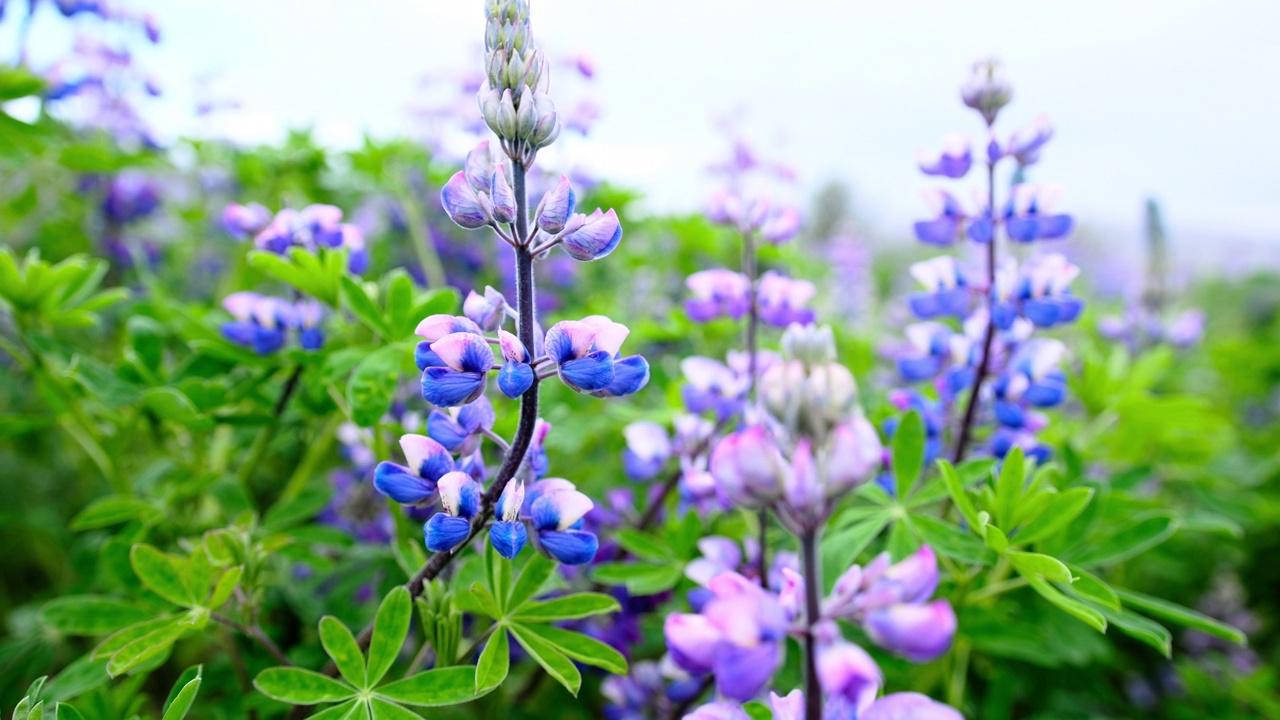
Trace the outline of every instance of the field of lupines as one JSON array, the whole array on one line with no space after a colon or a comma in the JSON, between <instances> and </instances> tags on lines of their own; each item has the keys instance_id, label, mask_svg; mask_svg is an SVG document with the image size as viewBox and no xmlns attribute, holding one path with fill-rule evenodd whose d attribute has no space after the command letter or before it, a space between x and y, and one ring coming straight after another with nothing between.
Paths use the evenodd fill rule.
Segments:
<instances>
[{"instance_id":1,"label":"field of lupines","mask_svg":"<svg viewBox=\"0 0 1280 720\"><path fill-rule=\"evenodd\" d=\"M161 39L156 19L95 0L0 1L0 19L37 33L41 23L76 22L83 35L56 66L33 66L23 53L0 70L0 101L39 100L34 122L0 113L0 530L6 551L0 557L0 710L16 719L527 718L858 720L1280 717L1277 552L1280 540L1280 278L1265 274L1174 289L1159 206L1149 206L1146 265L1127 302L1099 293L1071 243L1078 219L1056 201L1051 123L1008 128L1000 113L1020 92L996 58L938 70L963 76L951 101L972 108L971 123L917 162L930 206L910 229L919 242L874 255L830 202L794 207L759 189L790 180L787 165L734 136L707 160L721 187L698 215L639 215L635 194L604 179L542 167L539 151L592 125L595 108L558 97L561 78L591 79L592 66L536 42L528 0L476 0L478 52L457 103L431 113L434 126L475 134L474 149L457 159L432 142L368 141L357 150L328 150L301 132L276 147L201 140L158 145L135 108L154 88L127 48Z\"/></svg>"}]
</instances>

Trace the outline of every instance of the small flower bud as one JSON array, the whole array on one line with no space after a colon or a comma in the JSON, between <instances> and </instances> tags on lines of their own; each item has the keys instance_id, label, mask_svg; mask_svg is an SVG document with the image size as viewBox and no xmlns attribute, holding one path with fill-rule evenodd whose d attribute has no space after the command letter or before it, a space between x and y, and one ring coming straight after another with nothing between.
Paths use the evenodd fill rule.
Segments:
<instances>
[{"instance_id":1,"label":"small flower bud","mask_svg":"<svg viewBox=\"0 0 1280 720\"><path fill-rule=\"evenodd\" d=\"M507 179L504 165L500 163L495 166L489 189L494 209L494 218L501 223L509 223L514 220L516 212L516 203L514 193Z\"/></svg>"},{"instance_id":2,"label":"small flower bud","mask_svg":"<svg viewBox=\"0 0 1280 720\"><path fill-rule=\"evenodd\" d=\"M494 172L494 165L488 139L478 143L467 155L464 162L464 170L468 183L477 192L489 192L491 183L490 179Z\"/></svg>"},{"instance_id":3,"label":"small flower bud","mask_svg":"<svg viewBox=\"0 0 1280 720\"><path fill-rule=\"evenodd\" d=\"M993 124L1000 110L1011 101L1012 88L1001 62L994 58L984 58L973 62L970 74L961 87L961 98L966 105L978 111L989 125Z\"/></svg>"},{"instance_id":4,"label":"small flower bud","mask_svg":"<svg viewBox=\"0 0 1280 720\"><path fill-rule=\"evenodd\" d=\"M527 87L521 86L520 101L516 116L518 137L522 139L530 139L535 130L537 120L535 104L531 93Z\"/></svg>"},{"instance_id":5,"label":"small flower bud","mask_svg":"<svg viewBox=\"0 0 1280 720\"><path fill-rule=\"evenodd\" d=\"M441 202L445 211L453 222L466 229L474 229L486 226L492 222L492 206L487 197L476 193L467 180L465 172L461 171L454 174L441 190Z\"/></svg>"},{"instance_id":6,"label":"small flower bud","mask_svg":"<svg viewBox=\"0 0 1280 720\"><path fill-rule=\"evenodd\" d=\"M789 359L797 360L807 365L813 365L833 362L836 358L836 351L833 333L830 326L816 327L812 325L791 324L784 333L781 342L784 353Z\"/></svg>"},{"instance_id":7,"label":"small flower bud","mask_svg":"<svg viewBox=\"0 0 1280 720\"><path fill-rule=\"evenodd\" d=\"M519 54L513 53L508 60L503 76L504 86L516 92L520 90L524 80L525 65L522 58Z\"/></svg>"},{"instance_id":8,"label":"small flower bud","mask_svg":"<svg viewBox=\"0 0 1280 720\"><path fill-rule=\"evenodd\" d=\"M498 131L498 115L501 103L501 92L495 89L486 91L483 89L478 97L478 101L483 119L490 130L496 134Z\"/></svg>"},{"instance_id":9,"label":"small flower bud","mask_svg":"<svg viewBox=\"0 0 1280 720\"><path fill-rule=\"evenodd\" d=\"M622 236L622 228L614 210L610 209L605 213L598 209L591 215L578 228L565 234L563 240L566 251L575 259L581 261L589 261L598 259L608 255L617 247Z\"/></svg>"},{"instance_id":10,"label":"small flower bud","mask_svg":"<svg viewBox=\"0 0 1280 720\"><path fill-rule=\"evenodd\" d=\"M512 140L516 139L517 117L511 90L505 89L502 95L498 115L498 129L497 134L505 139Z\"/></svg>"},{"instance_id":11,"label":"small flower bud","mask_svg":"<svg viewBox=\"0 0 1280 720\"><path fill-rule=\"evenodd\" d=\"M576 204L576 196L567 176L562 176L556 187L545 194L539 204L536 214L536 220L538 227L548 234L555 235L561 232L572 215Z\"/></svg>"}]
</instances>

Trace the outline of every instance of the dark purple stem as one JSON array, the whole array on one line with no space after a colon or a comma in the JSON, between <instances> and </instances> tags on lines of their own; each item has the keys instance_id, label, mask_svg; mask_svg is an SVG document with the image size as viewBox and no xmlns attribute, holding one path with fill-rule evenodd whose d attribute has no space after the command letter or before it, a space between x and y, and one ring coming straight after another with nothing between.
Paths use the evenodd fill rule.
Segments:
<instances>
[{"instance_id":1,"label":"dark purple stem","mask_svg":"<svg viewBox=\"0 0 1280 720\"><path fill-rule=\"evenodd\" d=\"M803 572L805 587L805 627L803 647L805 708L805 720L822 720L823 698L816 668L817 643L813 630L820 613L819 597L822 585L818 567L817 553L818 547L816 531L808 531L800 536Z\"/></svg>"},{"instance_id":2,"label":"dark purple stem","mask_svg":"<svg viewBox=\"0 0 1280 720\"><path fill-rule=\"evenodd\" d=\"M995 192L994 163L989 161L987 165L988 175L988 209L991 225L991 236L987 245L986 271L987 283L986 301L988 306L987 322L983 342L983 347L979 363L968 399L956 442L952 454L952 464L958 464L963 460L970 440L977 411L982 386L990 367L990 359L995 330L992 308L992 296L995 282L997 226L995 215Z\"/></svg>"}]
</instances>

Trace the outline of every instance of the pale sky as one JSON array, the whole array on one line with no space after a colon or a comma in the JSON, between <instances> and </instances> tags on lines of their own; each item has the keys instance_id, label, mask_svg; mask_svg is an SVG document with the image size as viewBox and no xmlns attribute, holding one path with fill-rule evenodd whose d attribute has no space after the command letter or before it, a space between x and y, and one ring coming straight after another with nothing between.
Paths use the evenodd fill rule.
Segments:
<instances>
[{"instance_id":1,"label":"pale sky","mask_svg":"<svg viewBox=\"0 0 1280 720\"><path fill-rule=\"evenodd\" d=\"M1151 193L1162 199L1174 237L1192 248L1246 240L1267 259L1280 261L1280 3L1273 0L1027 0L757 1L745 0L533 0L533 24L539 43L551 53L586 52L599 70L593 93L604 113L591 138L573 149L572 156L604 176L643 191L652 210L697 208L713 186L703 168L725 150L712 120L741 108L747 133L770 154L797 167L806 191L836 177L853 187L857 209L878 233L903 235L925 210L918 193L931 184L914 170L915 151L935 148L947 132L980 133L980 120L958 102L957 87L971 58L989 53L1003 58L1015 83L1015 100L1000 123L1006 132L1045 112L1058 131L1036 172L1036 180L1060 182L1067 189L1062 204L1087 225L1131 239L1140 221L1142 200ZM150 0L165 33L163 45L142 55L169 91L150 111L163 136L205 131L192 113L191 77L214 70L220 92L238 98L244 110L218 121L218 130L243 140L277 140L286 128L310 125L336 146L353 144L364 130L383 137L410 130L409 107L422 74L479 66L482 0ZM42 51L55 44L58 22L49 15L34 29ZM0 31L0 48L11 42L12 16Z\"/></svg>"}]
</instances>

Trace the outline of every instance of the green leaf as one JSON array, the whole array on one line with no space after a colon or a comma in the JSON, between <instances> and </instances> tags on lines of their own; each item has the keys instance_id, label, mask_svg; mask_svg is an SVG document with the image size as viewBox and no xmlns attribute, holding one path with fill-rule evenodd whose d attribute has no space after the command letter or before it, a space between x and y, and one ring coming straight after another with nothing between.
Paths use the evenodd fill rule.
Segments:
<instances>
[{"instance_id":1,"label":"green leaf","mask_svg":"<svg viewBox=\"0 0 1280 720\"><path fill-rule=\"evenodd\" d=\"M979 525L976 510L961 478L955 467L945 460L939 460L937 464L948 491L954 503L968 523L971 530L976 532Z\"/></svg>"},{"instance_id":2,"label":"green leaf","mask_svg":"<svg viewBox=\"0 0 1280 720\"><path fill-rule=\"evenodd\" d=\"M223 605L230 597L241 579L243 572L243 566L234 566L223 573L210 596L208 603L210 609L215 610Z\"/></svg>"},{"instance_id":3,"label":"green leaf","mask_svg":"<svg viewBox=\"0 0 1280 720\"><path fill-rule=\"evenodd\" d=\"M106 683L110 679L106 672L106 659L95 660L91 650L60 671L57 676L48 682L43 689L42 696L51 701L58 702L77 697Z\"/></svg>"},{"instance_id":4,"label":"green leaf","mask_svg":"<svg viewBox=\"0 0 1280 720\"><path fill-rule=\"evenodd\" d=\"M158 371L163 361L164 341L164 327L151 318L140 315L134 315L129 318L126 324L126 330L129 337L131 349L143 366L153 373Z\"/></svg>"},{"instance_id":5,"label":"green leaf","mask_svg":"<svg viewBox=\"0 0 1280 720\"><path fill-rule=\"evenodd\" d=\"M357 694L355 689L336 680L314 671L289 667L274 667L262 671L253 681L254 686L265 695L273 699L297 705L307 705L344 700Z\"/></svg>"},{"instance_id":6,"label":"green leaf","mask_svg":"<svg viewBox=\"0 0 1280 720\"><path fill-rule=\"evenodd\" d=\"M885 548L894 562L898 561L915 553L920 547L920 541L915 535L909 523L902 521L893 524L888 537Z\"/></svg>"},{"instance_id":7,"label":"green leaf","mask_svg":"<svg viewBox=\"0 0 1280 720\"><path fill-rule=\"evenodd\" d=\"M1074 565L1069 565L1071 572L1077 576L1075 581L1070 588L1073 593L1094 603L1108 608L1112 610L1119 610L1121 606L1119 597L1113 589L1098 577Z\"/></svg>"},{"instance_id":8,"label":"green leaf","mask_svg":"<svg viewBox=\"0 0 1280 720\"><path fill-rule=\"evenodd\" d=\"M1072 580L1072 574L1066 565L1052 556L1036 553L1010 551L1004 554L1012 563L1015 569L1026 578L1037 577L1052 581L1070 584Z\"/></svg>"},{"instance_id":9,"label":"green leaf","mask_svg":"<svg viewBox=\"0 0 1280 720\"><path fill-rule=\"evenodd\" d=\"M309 720L354 720L358 718L367 717L365 709L366 705L358 699L354 699L334 706L316 714L310 716Z\"/></svg>"},{"instance_id":10,"label":"green leaf","mask_svg":"<svg viewBox=\"0 0 1280 720\"><path fill-rule=\"evenodd\" d=\"M667 563L674 559L671 554L670 548L651 536L637 530L620 530L614 536L619 544L630 553L640 559L663 563Z\"/></svg>"},{"instance_id":11,"label":"green leaf","mask_svg":"<svg viewBox=\"0 0 1280 720\"><path fill-rule=\"evenodd\" d=\"M431 290L425 294L425 298L414 307L410 317L414 323L433 314L452 314L457 308L460 298L458 291L452 287L445 287Z\"/></svg>"},{"instance_id":12,"label":"green leaf","mask_svg":"<svg viewBox=\"0 0 1280 720\"><path fill-rule=\"evenodd\" d=\"M1143 594L1135 591L1116 588L1115 590L1123 603L1140 609L1149 614L1179 625L1198 630L1241 645L1246 644L1247 639L1244 633L1236 628L1191 609L1166 600Z\"/></svg>"},{"instance_id":13,"label":"green leaf","mask_svg":"<svg viewBox=\"0 0 1280 720\"><path fill-rule=\"evenodd\" d=\"M1084 622L1100 632L1106 633L1107 621L1101 613L1085 603L1066 596L1046 581L1036 576L1024 576L1033 589L1052 604L1070 615Z\"/></svg>"},{"instance_id":14,"label":"green leaf","mask_svg":"<svg viewBox=\"0 0 1280 720\"><path fill-rule=\"evenodd\" d=\"M429 670L376 689L376 694L384 698L403 704L428 707L453 705L467 702L485 694L475 691L475 668L468 666L455 666Z\"/></svg>"},{"instance_id":15,"label":"green leaf","mask_svg":"<svg viewBox=\"0 0 1280 720\"><path fill-rule=\"evenodd\" d=\"M581 675L574 663L548 642L521 625L512 625L511 630L519 643L547 673L563 685L576 698L581 685Z\"/></svg>"},{"instance_id":16,"label":"green leaf","mask_svg":"<svg viewBox=\"0 0 1280 720\"><path fill-rule=\"evenodd\" d=\"M934 517L923 515L911 515L908 520L911 527L915 529L925 543L929 545L939 554L965 563L981 565L991 565L995 560L995 554L977 538L963 531L959 527Z\"/></svg>"},{"instance_id":17,"label":"green leaf","mask_svg":"<svg viewBox=\"0 0 1280 720\"><path fill-rule=\"evenodd\" d=\"M149 388L143 395L142 399L143 405L161 419L187 427L198 428L207 428L213 425L213 419L201 415L190 399L177 390L169 387Z\"/></svg>"},{"instance_id":18,"label":"green leaf","mask_svg":"<svg viewBox=\"0 0 1280 720\"><path fill-rule=\"evenodd\" d=\"M411 335L417 324L424 317L417 317L412 314L413 306L414 283L411 277L404 270L396 268L387 274L388 279L386 299L384 303L389 326L395 338L399 339Z\"/></svg>"},{"instance_id":19,"label":"green leaf","mask_svg":"<svg viewBox=\"0 0 1280 720\"><path fill-rule=\"evenodd\" d=\"M843 572L856 562L857 558L881 532L888 523L891 517L889 513L881 511L864 520L830 534L823 539L822 552L824 576L827 580L828 591Z\"/></svg>"},{"instance_id":20,"label":"green leaf","mask_svg":"<svg viewBox=\"0 0 1280 720\"><path fill-rule=\"evenodd\" d=\"M104 639L93 652L92 656L95 660L107 658L115 653L128 644L158 629L174 623L177 616L169 614L157 617L140 622L120 630Z\"/></svg>"},{"instance_id":21,"label":"green leaf","mask_svg":"<svg viewBox=\"0 0 1280 720\"><path fill-rule=\"evenodd\" d=\"M1175 521L1170 516L1160 515L1147 518L1132 525L1101 542L1089 544L1081 554L1073 558L1074 563L1084 566L1105 566L1117 563L1139 554L1163 542L1175 533L1177 528Z\"/></svg>"},{"instance_id":22,"label":"green leaf","mask_svg":"<svg viewBox=\"0 0 1280 720\"><path fill-rule=\"evenodd\" d=\"M128 643L112 655L107 665L107 672L112 677L116 677L155 658L161 654L167 652L171 646L189 627L178 621L158 628Z\"/></svg>"},{"instance_id":23,"label":"green leaf","mask_svg":"<svg viewBox=\"0 0 1280 720\"><path fill-rule=\"evenodd\" d=\"M201 678L202 670L200 665L190 669L183 674L175 685L176 692L166 704L162 720L183 720L193 704L202 682ZM188 680L186 675L194 669L194 676Z\"/></svg>"},{"instance_id":24,"label":"green leaf","mask_svg":"<svg viewBox=\"0 0 1280 720\"><path fill-rule=\"evenodd\" d=\"M925 453L925 428L919 413L913 411L903 418L895 431L892 444L892 466L895 483L895 497L906 498L923 469Z\"/></svg>"},{"instance_id":25,"label":"green leaf","mask_svg":"<svg viewBox=\"0 0 1280 720\"><path fill-rule=\"evenodd\" d=\"M1014 538L1018 544L1023 545L1034 543L1054 535L1062 530L1086 508L1094 495L1094 489L1086 487L1075 487L1054 495L1048 508L1033 520L1019 529Z\"/></svg>"},{"instance_id":26,"label":"green leaf","mask_svg":"<svg viewBox=\"0 0 1280 720\"><path fill-rule=\"evenodd\" d=\"M1113 609L1101 606L1097 606L1100 613L1113 625L1126 634L1157 649L1165 658L1171 658L1172 652L1172 636L1168 629L1157 623L1143 616L1124 609Z\"/></svg>"},{"instance_id":27,"label":"green leaf","mask_svg":"<svg viewBox=\"0 0 1280 720\"><path fill-rule=\"evenodd\" d=\"M64 633L75 635L100 635L110 633L148 618L151 614L122 599L100 596L84 595L62 597L49 602L41 610L41 618L46 626Z\"/></svg>"},{"instance_id":28,"label":"green leaf","mask_svg":"<svg viewBox=\"0 0 1280 720\"><path fill-rule=\"evenodd\" d=\"M170 602L186 607L197 605L202 598L193 598L183 580L183 575L188 563L185 559L163 553L154 547L146 544L135 544L130 553L131 564L135 573L146 587Z\"/></svg>"},{"instance_id":29,"label":"green leaf","mask_svg":"<svg viewBox=\"0 0 1280 720\"><path fill-rule=\"evenodd\" d=\"M159 515L159 510L149 503L135 499L111 496L94 501L71 520L71 530L78 531L96 529L133 521L148 522Z\"/></svg>"},{"instance_id":30,"label":"green leaf","mask_svg":"<svg viewBox=\"0 0 1280 720\"><path fill-rule=\"evenodd\" d=\"M596 564L593 576L594 581L609 585L625 585L630 593L637 595L653 595L673 588L683 577L683 568L675 565L662 566L619 563L615 562Z\"/></svg>"},{"instance_id":31,"label":"green leaf","mask_svg":"<svg viewBox=\"0 0 1280 720\"><path fill-rule=\"evenodd\" d=\"M612 647L593 638L583 634L545 625L522 626L524 630L536 634L563 654L574 660L603 669L614 674L625 675L628 671L628 664L625 657Z\"/></svg>"},{"instance_id":32,"label":"green leaf","mask_svg":"<svg viewBox=\"0 0 1280 720\"><path fill-rule=\"evenodd\" d=\"M1003 528L1012 528L1014 516L1022 496L1026 474L1023 450L1015 445L1005 457L995 484L996 498L994 513L996 524Z\"/></svg>"},{"instance_id":33,"label":"green leaf","mask_svg":"<svg viewBox=\"0 0 1280 720\"><path fill-rule=\"evenodd\" d=\"M409 710L380 698L375 697L371 700L370 704L373 720L422 720L421 716Z\"/></svg>"},{"instance_id":34,"label":"green leaf","mask_svg":"<svg viewBox=\"0 0 1280 720\"><path fill-rule=\"evenodd\" d=\"M494 688L501 684L508 675L510 654L509 640L506 628L499 624L484 647L475 670L475 687L478 692L485 692Z\"/></svg>"},{"instance_id":35,"label":"green leaf","mask_svg":"<svg viewBox=\"0 0 1280 720\"><path fill-rule=\"evenodd\" d=\"M1009 542L1004 532L994 525L984 525L985 537L985 541L988 547L998 553L1002 554L1008 550Z\"/></svg>"},{"instance_id":36,"label":"green leaf","mask_svg":"<svg viewBox=\"0 0 1280 720\"><path fill-rule=\"evenodd\" d=\"M354 422L361 427L373 427L389 410L398 381L403 349L397 345L388 345L373 352L357 365L347 386L347 398Z\"/></svg>"},{"instance_id":37,"label":"green leaf","mask_svg":"<svg viewBox=\"0 0 1280 720\"><path fill-rule=\"evenodd\" d=\"M531 599L537 595L543 586L555 571L557 563L542 555L535 552L525 564L512 589L508 603L508 608L514 611L522 607Z\"/></svg>"},{"instance_id":38,"label":"green leaf","mask_svg":"<svg viewBox=\"0 0 1280 720\"><path fill-rule=\"evenodd\" d=\"M412 605L408 590L401 586L394 589L385 597L376 614L374 628L368 651L368 664L365 687L374 687L383 678L394 662L405 641L408 632L412 614Z\"/></svg>"},{"instance_id":39,"label":"green leaf","mask_svg":"<svg viewBox=\"0 0 1280 720\"><path fill-rule=\"evenodd\" d=\"M357 319L384 339L394 339L395 334L361 284L349 276L344 276L341 280L342 294L344 305Z\"/></svg>"},{"instance_id":40,"label":"green leaf","mask_svg":"<svg viewBox=\"0 0 1280 720\"><path fill-rule=\"evenodd\" d=\"M494 597L486 585L478 581L473 583L467 591L458 595L458 607L466 611L478 612L496 620L501 619L503 615Z\"/></svg>"},{"instance_id":41,"label":"green leaf","mask_svg":"<svg viewBox=\"0 0 1280 720\"><path fill-rule=\"evenodd\" d=\"M59 703L56 707L56 712L55 716L56 720L85 720L81 713L71 706L64 703Z\"/></svg>"},{"instance_id":42,"label":"green leaf","mask_svg":"<svg viewBox=\"0 0 1280 720\"><path fill-rule=\"evenodd\" d=\"M533 601L526 604L515 616L518 620L537 622L549 622L581 618L614 612L621 609L616 599L611 596L599 593L580 593L541 601Z\"/></svg>"},{"instance_id":43,"label":"green leaf","mask_svg":"<svg viewBox=\"0 0 1280 720\"><path fill-rule=\"evenodd\" d=\"M36 95L44 88L45 82L38 76L28 71L23 67L0 67L0 101L4 101Z\"/></svg>"},{"instance_id":44,"label":"green leaf","mask_svg":"<svg viewBox=\"0 0 1280 720\"><path fill-rule=\"evenodd\" d=\"M366 672L363 654L350 630L334 616L324 616L319 623L319 635L325 651L334 662L343 678L354 687L359 688L369 687L366 681Z\"/></svg>"}]
</instances>

